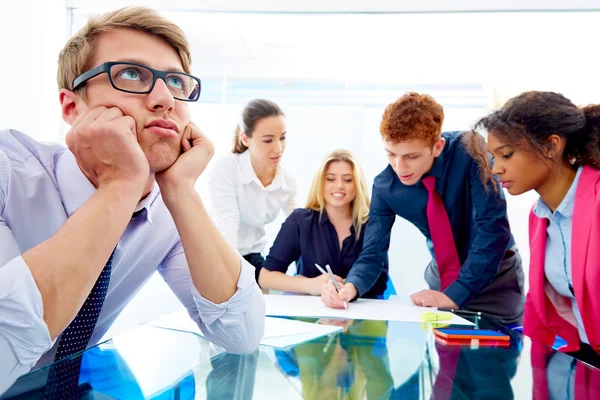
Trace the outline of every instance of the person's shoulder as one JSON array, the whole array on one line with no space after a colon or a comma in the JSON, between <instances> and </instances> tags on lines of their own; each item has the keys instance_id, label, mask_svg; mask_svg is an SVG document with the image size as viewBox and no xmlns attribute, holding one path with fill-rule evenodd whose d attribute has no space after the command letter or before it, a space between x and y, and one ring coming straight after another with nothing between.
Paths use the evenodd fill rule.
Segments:
<instances>
[{"instance_id":1,"label":"person's shoulder","mask_svg":"<svg viewBox=\"0 0 600 400\"><path fill-rule=\"evenodd\" d=\"M210 171L209 175L214 177L219 176L236 176L239 171L239 155L230 152L216 156L211 162L210 165Z\"/></svg>"},{"instance_id":2,"label":"person's shoulder","mask_svg":"<svg viewBox=\"0 0 600 400\"><path fill-rule=\"evenodd\" d=\"M374 179L374 189L378 188L378 187L384 185L382 186L388 187L390 183L394 181L397 177L396 173L392 169L391 165L388 164L385 169L380 172Z\"/></svg>"},{"instance_id":3,"label":"person's shoulder","mask_svg":"<svg viewBox=\"0 0 600 400\"><path fill-rule=\"evenodd\" d=\"M66 147L56 143L48 143L40 142L19 131L13 130L4 130L0 132L0 185L6 187L10 176L19 181L26 181L32 177L47 174L53 178L57 161L60 156L67 151Z\"/></svg>"},{"instance_id":4,"label":"person's shoulder","mask_svg":"<svg viewBox=\"0 0 600 400\"><path fill-rule=\"evenodd\" d=\"M218 155L218 156L215 157L214 161L215 163L228 164L236 165L239 161L240 154L229 152Z\"/></svg>"},{"instance_id":5,"label":"person's shoulder","mask_svg":"<svg viewBox=\"0 0 600 400\"><path fill-rule=\"evenodd\" d=\"M600 206L600 169L590 166L584 166L580 168L580 175L579 180L577 184L576 197L581 198L587 198L591 197L595 198L598 206Z\"/></svg>"},{"instance_id":6,"label":"person's shoulder","mask_svg":"<svg viewBox=\"0 0 600 400\"><path fill-rule=\"evenodd\" d=\"M311 219L319 216L320 212L309 208L297 208L289 215L292 216L292 215L297 219Z\"/></svg>"},{"instance_id":7,"label":"person's shoulder","mask_svg":"<svg viewBox=\"0 0 600 400\"><path fill-rule=\"evenodd\" d=\"M465 135L470 133L466 131L448 131L442 133L442 137L446 140L446 149L450 151L456 152L457 151L462 152L466 152L465 141Z\"/></svg>"},{"instance_id":8,"label":"person's shoulder","mask_svg":"<svg viewBox=\"0 0 600 400\"><path fill-rule=\"evenodd\" d=\"M454 156L465 157L469 159L473 159L468 149L468 145L471 140L471 137L474 133L471 131L450 131L448 132L443 132L442 137L446 139L447 146L446 144L445 152L453 154Z\"/></svg>"},{"instance_id":9,"label":"person's shoulder","mask_svg":"<svg viewBox=\"0 0 600 400\"><path fill-rule=\"evenodd\" d=\"M294 223L300 227L304 227L311 226L319 221L320 215L319 211L308 208L297 208L288 216L287 220Z\"/></svg>"},{"instance_id":10,"label":"person's shoulder","mask_svg":"<svg viewBox=\"0 0 600 400\"><path fill-rule=\"evenodd\" d=\"M19 131L10 129L0 131L0 152L7 158L16 162L24 162L34 156L43 164L54 161L55 157L65 152L66 147L56 143L40 142Z\"/></svg>"},{"instance_id":11,"label":"person's shoulder","mask_svg":"<svg viewBox=\"0 0 600 400\"><path fill-rule=\"evenodd\" d=\"M579 168L581 168L581 174L580 181L583 180L587 182L588 181L593 184L600 184L600 169L595 167L589 166L584 166Z\"/></svg>"},{"instance_id":12,"label":"person's shoulder","mask_svg":"<svg viewBox=\"0 0 600 400\"><path fill-rule=\"evenodd\" d=\"M471 131L451 131L442 133L442 137L446 138L446 145L444 151L444 163L447 169L451 165L453 169L458 168L460 169L473 167L477 165L477 161L473 157L468 148L470 139L469 135L473 135Z\"/></svg>"}]
</instances>

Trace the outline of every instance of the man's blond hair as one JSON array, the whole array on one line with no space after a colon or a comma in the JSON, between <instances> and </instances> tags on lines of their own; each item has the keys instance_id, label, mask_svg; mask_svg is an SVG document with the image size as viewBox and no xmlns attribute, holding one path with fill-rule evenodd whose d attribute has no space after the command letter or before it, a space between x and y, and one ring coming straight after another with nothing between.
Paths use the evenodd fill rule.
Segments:
<instances>
[{"instance_id":1,"label":"man's blond hair","mask_svg":"<svg viewBox=\"0 0 600 400\"><path fill-rule=\"evenodd\" d=\"M187 73L191 73L191 55L189 43L183 31L175 24L162 16L155 10L144 7L126 7L103 14L90 17L86 25L71 37L59 54L57 79L59 89L73 90L73 80L94 66L89 65L93 58L97 39L103 33L122 28L133 29L156 36L163 39L177 51L182 62L183 70Z\"/></svg>"}]
</instances>

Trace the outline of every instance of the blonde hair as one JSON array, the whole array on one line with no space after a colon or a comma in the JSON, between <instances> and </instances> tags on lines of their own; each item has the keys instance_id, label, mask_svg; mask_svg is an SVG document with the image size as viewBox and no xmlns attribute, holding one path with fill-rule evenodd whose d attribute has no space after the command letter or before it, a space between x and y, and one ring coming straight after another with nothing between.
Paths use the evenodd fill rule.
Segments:
<instances>
[{"instance_id":1,"label":"blonde hair","mask_svg":"<svg viewBox=\"0 0 600 400\"><path fill-rule=\"evenodd\" d=\"M355 156L349 150L339 149L333 151L325 157L320 168L314 176L306 204L306 208L318 211L322 214L325 208L325 203L323 191L325 178L328 168L331 163L340 161L348 163L352 166L354 181L357 189L355 199L351 202L352 212L353 226L356 232L357 239L364 224L368 221L370 200L363 171Z\"/></svg>"},{"instance_id":2,"label":"blonde hair","mask_svg":"<svg viewBox=\"0 0 600 400\"><path fill-rule=\"evenodd\" d=\"M58 67L57 80L59 89L73 90L73 83L76 78L91 68L91 64L94 54L96 41L101 34L118 29L134 29L163 39L177 51L182 63L183 70L187 73L191 73L191 53L189 43L183 31L175 24L162 16L155 10L144 7L124 7L117 10L95 16L90 17L86 25L70 38L61 51L58 58ZM85 95L85 84L81 90Z\"/></svg>"}]
</instances>

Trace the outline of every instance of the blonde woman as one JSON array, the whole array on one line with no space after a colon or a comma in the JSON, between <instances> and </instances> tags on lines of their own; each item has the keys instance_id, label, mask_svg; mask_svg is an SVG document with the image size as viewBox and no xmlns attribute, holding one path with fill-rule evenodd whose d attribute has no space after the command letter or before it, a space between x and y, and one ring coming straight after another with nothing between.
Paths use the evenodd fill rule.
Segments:
<instances>
[{"instance_id":1,"label":"blonde woman","mask_svg":"<svg viewBox=\"0 0 600 400\"><path fill-rule=\"evenodd\" d=\"M272 289L316 295L320 295L322 287L329 278L318 269L315 264L319 264L323 269L328 264L339 281L343 280L360 254L363 246L364 228L368 218L370 202L364 176L361 168L353 154L346 150L335 150L326 157L313 180L306 208L296 209L285 221L267 257L259 278L259 283L263 289ZM362 297L381 297L386 288L388 264L386 259L383 271L375 285ZM296 260L297 276L285 275L289 265Z\"/></svg>"}]
</instances>

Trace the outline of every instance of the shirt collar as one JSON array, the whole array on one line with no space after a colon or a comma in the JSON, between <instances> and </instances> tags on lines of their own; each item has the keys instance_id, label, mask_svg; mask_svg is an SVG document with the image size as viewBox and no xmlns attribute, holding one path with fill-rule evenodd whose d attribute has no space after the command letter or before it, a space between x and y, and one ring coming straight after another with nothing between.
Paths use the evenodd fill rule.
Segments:
<instances>
[{"instance_id":1,"label":"shirt collar","mask_svg":"<svg viewBox=\"0 0 600 400\"><path fill-rule=\"evenodd\" d=\"M57 163L56 170L57 184L68 218L95 193L96 189L83 173L79 167L73 154L67 150L60 157ZM135 209L136 212L146 207L146 213L142 213L148 222L152 223L150 207L159 194L159 189L157 183L155 182L151 192L148 196L138 203Z\"/></svg>"},{"instance_id":2,"label":"shirt collar","mask_svg":"<svg viewBox=\"0 0 600 400\"><path fill-rule=\"evenodd\" d=\"M429 172L424 175L426 176L432 176L438 180L443 177L444 167L444 158L448 148L449 144L449 138L446 137L444 147L441 152L439 156L435 158L432 167Z\"/></svg>"},{"instance_id":3,"label":"shirt collar","mask_svg":"<svg viewBox=\"0 0 600 400\"><path fill-rule=\"evenodd\" d=\"M328 215L325 209L321 212L315 210L315 212L319 213L319 225L324 225L331 222L329 221ZM354 224L352 224L350 229L351 233L351 235L355 235L356 232L354 228Z\"/></svg>"},{"instance_id":4,"label":"shirt collar","mask_svg":"<svg viewBox=\"0 0 600 400\"><path fill-rule=\"evenodd\" d=\"M564 217L568 218L572 217L574 204L578 183L583 167L579 167L576 174L575 178L572 183L567 193L557 208L554 214L559 214ZM533 210L535 215L539 218L550 218L553 214L547 205L539 197Z\"/></svg>"},{"instance_id":5,"label":"shirt collar","mask_svg":"<svg viewBox=\"0 0 600 400\"><path fill-rule=\"evenodd\" d=\"M151 225L153 223L152 218L153 213L151 208L152 204L156 201L159 196L160 192L159 187L155 180L151 192L143 199L139 202L134 211L135 212L141 210L145 208L147 212L143 213L146 219Z\"/></svg>"},{"instance_id":6,"label":"shirt collar","mask_svg":"<svg viewBox=\"0 0 600 400\"><path fill-rule=\"evenodd\" d=\"M315 211L319 213L319 225L324 225L329 222L329 219L327 213L325 209L324 209L321 211L323 212Z\"/></svg>"},{"instance_id":7,"label":"shirt collar","mask_svg":"<svg viewBox=\"0 0 600 400\"><path fill-rule=\"evenodd\" d=\"M239 155L241 171L241 176L240 174L242 184L248 184L252 182L256 182L259 186L264 188L263 184L257 176L253 166L250 159L250 155L248 149ZM288 189L284 178L282 169L281 165L279 165L275 176L272 182L265 189L269 191L280 189Z\"/></svg>"}]
</instances>

